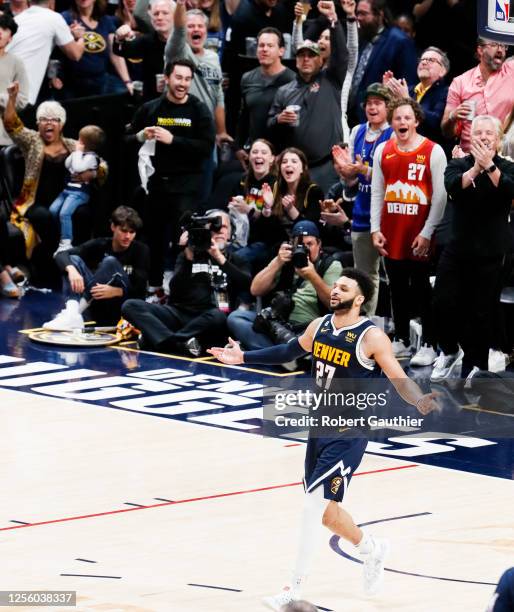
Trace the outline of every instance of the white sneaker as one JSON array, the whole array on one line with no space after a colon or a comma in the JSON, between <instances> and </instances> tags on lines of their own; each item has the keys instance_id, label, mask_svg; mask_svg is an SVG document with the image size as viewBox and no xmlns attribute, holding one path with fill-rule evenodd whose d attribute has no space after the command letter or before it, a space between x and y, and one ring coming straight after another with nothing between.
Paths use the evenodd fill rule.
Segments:
<instances>
[{"instance_id":1,"label":"white sneaker","mask_svg":"<svg viewBox=\"0 0 514 612\"><path fill-rule=\"evenodd\" d=\"M393 353L396 358L411 357L411 351L409 347L405 346L403 340L394 340L392 343Z\"/></svg>"},{"instance_id":2,"label":"white sneaker","mask_svg":"<svg viewBox=\"0 0 514 612\"><path fill-rule=\"evenodd\" d=\"M490 349L488 357L488 371L493 372L498 372L505 371L506 367L508 364L508 355L498 350Z\"/></svg>"},{"instance_id":3,"label":"white sneaker","mask_svg":"<svg viewBox=\"0 0 514 612\"><path fill-rule=\"evenodd\" d=\"M471 389L472 382L472 378L481 370L476 366L474 366L466 378L464 385L464 389L469 390Z\"/></svg>"},{"instance_id":4,"label":"white sneaker","mask_svg":"<svg viewBox=\"0 0 514 612\"><path fill-rule=\"evenodd\" d=\"M74 329L83 329L84 325L84 320L79 311L79 303L75 300L68 300L64 309L53 319L43 324L43 328L45 329L57 331L70 331Z\"/></svg>"},{"instance_id":5,"label":"white sneaker","mask_svg":"<svg viewBox=\"0 0 514 612\"><path fill-rule=\"evenodd\" d=\"M66 251L72 248L72 243L71 239L62 239L64 240L60 240L57 250L54 252L54 256L60 252L65 251Z\"/></svg>"},{"instance_id":6,"label":"white sneaker","mask_svg":"<svg viewBox=\"0 0 514 612\"><path fill-rule=\"evenodd\" d=\"M275 611L280 611L282 607L290 603L299 599L299 595L293 590L289 587L285 587L281 592L274 596L264 597L262 601L264 605L271 609Z\"/></svg>"},{"instance_id":7,"label":"white sneaker","mask_svg":"<svg viewBox=\"0 0 514 612\"><path fill-rule=\"evenodd\" d=\"M383 579L385 559L389 552L390 548L389 540L374 538L374 549L369 553L361 555L363 560L363 582L365 594L371 596L376 594L380 589Z\"/></svg>"},{"instance_id":8,"label":"white sneaker","mask_svg":"<svg viewBox=\"0 0 514 612\"><path fill-rule=\"evenodd\" d=\"M432 373L430 378L432 381L444 379L450 377L456 367L461 364L464 353L460 347L458 352L454 354L446 355L442 352L439 355L435 361Z\"/></svg>"},{"instance_id":9,"label":"white sneaker","mask_svg":"<svg viewBox=\"0 0 514 612\"><path fill-rule=\"evenodd\" d=\"M410 366L427 366L431 365L435 362L437 358L437 354L433 347L426 344L423 344L412 358L410 362Z\"/></svg>"}]
</instances>

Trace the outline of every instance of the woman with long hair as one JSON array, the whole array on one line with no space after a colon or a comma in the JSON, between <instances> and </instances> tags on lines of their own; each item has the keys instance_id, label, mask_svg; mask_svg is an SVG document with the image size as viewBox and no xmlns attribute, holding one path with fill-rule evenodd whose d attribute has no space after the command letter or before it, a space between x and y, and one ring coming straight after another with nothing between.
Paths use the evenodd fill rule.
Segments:
<instances>
[{"instance_id":1,"label":"woman with long hair","mask_svg":"<svg viewBox=\"0 0 514 612\"><path fill-rule=\"evenodd\" d=\"M76 63L63 58L63 88L62 93L64 98L76 98L102 94L124 89L131 91L132 84L124 58L114 55L112 48L116 26L114 18L106 14L107 0L71 0L71 8L61 14L69 25L76 23L81 27L74 30L74 35L83 36L85 48L82 58ZM120 79L113 83L108 72L111 63Z\"/></svg>"},{"instance_id":2,"label":"woman with long hair","mask_svg":"<svg viewBox=\"0 0 514 612\"><path fill-rule=\"evenodd\" d=\"M268 242L266 234L259 231L259 226L256 222L260 216L264 205L263 194L263 184L273 187L276 180L275 156L272 144L264 139L258 139L253 142L249 151L249 165L248 170L242 177L228 206L229 211L235 223L237 241L241 247L237 254L242 257L256 267L268 260L271 255L270 250L272 245ZM246 236L237 235L240 226L247 226ZM246 218L246 223L241 222Z\"/></svg>"}]
</instances>

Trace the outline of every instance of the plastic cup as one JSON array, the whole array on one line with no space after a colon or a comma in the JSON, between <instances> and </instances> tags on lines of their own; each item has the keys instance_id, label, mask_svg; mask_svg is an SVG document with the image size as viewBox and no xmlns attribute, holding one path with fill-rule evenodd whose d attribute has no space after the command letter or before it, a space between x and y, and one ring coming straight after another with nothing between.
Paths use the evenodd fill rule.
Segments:
<instances>
[{"instance_id":1,"label":"plastic cup","mask_svg":"<svg viewBox=\"0 0 514 612\"><path fill-rule=\"evenodd\" d=\"M466 103L470 106L470 110L467 116L467 120L472 121L474 118L476 114L476 110L477 102L476 100L467 100Z\"/></svg>"},{"instance_id":2,"label":"plastic cup","mask_svg":"<svg viewBox=\"0 0 514 612\"><path fill-rule=\"evenodd\" d=\"M165 85L165 75L161 73L155 75L156 83L156 88L157 92L161 93L164 91Z\"/></svg>"},{"instance_id":3,"label":"plastic cup","mask_svg":"<svg viewBox=\"0 0 514 612\"><path fill-rule=\"evenodd\" d=\"M257 47L257 39L254 37L246 37L245 42L245 47L246 55L250 57L256 57Z\"/></svg>"},{"instance_id":4,"label":"plastic cup","mask_svg":"<svg viewBox=\"0 0 514 612\"><path fill-rule=\"evenodd\" d=\"M297 117L296 118L295 122L289 125L296 126L294 127L299 126L300 122L300 114L301 106L297 105L288 105L285 110L291 112L295 112Z\"/></svg>"}]
</instances>

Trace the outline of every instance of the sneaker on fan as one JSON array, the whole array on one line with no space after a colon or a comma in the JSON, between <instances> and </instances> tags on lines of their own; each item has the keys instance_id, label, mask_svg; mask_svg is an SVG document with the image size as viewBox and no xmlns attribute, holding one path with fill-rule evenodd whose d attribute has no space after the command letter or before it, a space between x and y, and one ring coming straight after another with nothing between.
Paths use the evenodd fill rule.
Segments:
<instances>
[{"instance_id":1,"label":"sneaker on fan","mask_svg":"<svg viewBox=\"0 0 514 612\"><path fill-rule=\"evenodd\" d=\"M449 378L457 366L461 364L465 352L459 348L458 352L454 354L446 355L441 351L441 352L435 361L432 373L430 379L433 381Z\"/></svg>"},{"instance_id":2,"label":"sneaker on fan","mask_svg":"<svg viewBox=\"0 0 514 612\"><path fill-rule=\"evenodd\" d=\"M403 340L394 340L392 343L393 353L396 358L411 357L411 352L410 348L405 345Z\"/></svg>"},{"instance_id":3,"label":"sneaker on fan","mask_svg":"<svg viewBox=\"0 0 514 612\"><path fill-rule=\"evenodd\" d=\"M71 239L61 239L59 243L57 250L54 252L54 256L60 252L66 251L72 248L72 243Z\"/></svg>"},{"instance_id":4,"label":"sneaker on fan","mask_svg":"<svg viewBox=\"0 0 514 612\"><path fill-rule=\"evenodd\" d=\"M64 309L53 319L43 324L43 328L45 329L57 331L70 331L74 329L78 329L82 330L84 326L84 321L82 316L79 311L79 303L75 300L68 300Z\"/></svg>"},{"instance_id":5,"label":"sneaker on fan","mask_svg":"<svg viewBox=\"0 0 514 612\"><path fill-rule=\"evenodd\" d=\"M374 546L371 552L361 555L363 560L363 582L365 594L371 596L376 594L380 589L383 579L385 559L389 552L390 548L389 540L385 539L374 538Z\"/></svg>"},{"instance_id":6,"label":"sneaker on fan","mask_svg":"<svg viewBox=\"0 0 514 612\"><path fill-rule=\"evenodd\" d=\"M428 346L427 344L423 344L412 358L410 362L410 366L428 366L433 364L436 360L438 356L436 352L432 346Z\"/></svg>"},{"instance_id":7,"label":"sneaker on fan","mask_svg":"<svg viewBox=\"0 0 514 612\"><path fill-rule=\"evenodd\" d=\"M263 598L263 604L272 610L279 611L283 608L282 607L290 603L299 599L299 595L294 590L289 587L285 587L281 592L276 595Z\"/></svg>"},{"instance_id":8,"label":"sneaker on fan","mask_svg":"<svg viewBox=\"0 0 514 612\"><path fill-rule=\"evenodd\" d=\"M167 297L162 287L160 287L153 291L149 291L148 295L145 301L151 304L165 304L167 300Z\"/></svg>"},{"instance_id":9,"label":"sneaker on fan","mask_svg":"<svg viewBox=\"0 0 514 612\"><path fill-rule=\"evenodd\" d=\"M489 349L488 362L488 370L491 372L498 372L505 371L506 367L509 363L508 359L508 355L499 350Z\"/></svg>"}]
</instances>

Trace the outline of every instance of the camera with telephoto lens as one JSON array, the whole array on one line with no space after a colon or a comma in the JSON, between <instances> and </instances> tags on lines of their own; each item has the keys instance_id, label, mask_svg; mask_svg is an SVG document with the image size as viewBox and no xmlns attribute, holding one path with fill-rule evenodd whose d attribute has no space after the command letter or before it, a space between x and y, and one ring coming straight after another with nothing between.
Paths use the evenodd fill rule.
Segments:
<instances>
[{"instance_id":1,"label":"camera with telephoto lens","mask_svg":"<svg viewBox=\"0 0 514 612\"><path fill-rule=\"evenodd\" d=\"M289 326L287 321L294 305L291 295L286 292L278 292L274 297L269 307L262 309L255 319L252 327L254 331L264 334L268 337L276 344L286 343L296 336Z\"/></svg>"},{"instance_id":2,"label":"camera with telephoto lens","mask_svg":"<svg viewBox=\"0 0 514 612\"><path fill-rule=\"evenodd\" d=\"M309 249L301 242L299 242L299 238L295 237L290 243L292 248L292 263L295 268L303 268L308 265Z\"/></svg>"},{"instance_id":3,"label":"camera with telephoto lens","mask_svg":"<svg viewBox=\"0 0 514 612\"><path fill-rule=\"evenodd\" d=\"M188 233L188 239L187 246L191 248L194 252L207 252L211 247L212 234L219 232L222 227L223 222L221 216L201 216L196 214L192 214L184 228Z\"/></svg>"}]
</instances>

